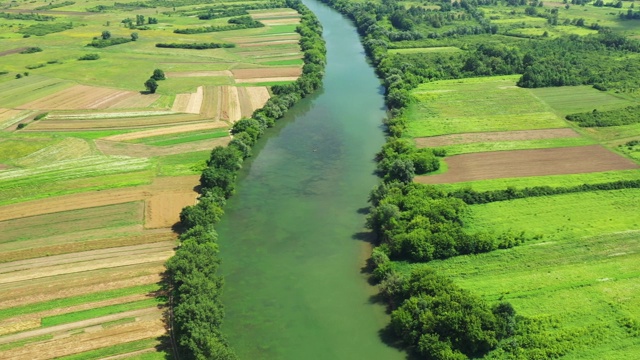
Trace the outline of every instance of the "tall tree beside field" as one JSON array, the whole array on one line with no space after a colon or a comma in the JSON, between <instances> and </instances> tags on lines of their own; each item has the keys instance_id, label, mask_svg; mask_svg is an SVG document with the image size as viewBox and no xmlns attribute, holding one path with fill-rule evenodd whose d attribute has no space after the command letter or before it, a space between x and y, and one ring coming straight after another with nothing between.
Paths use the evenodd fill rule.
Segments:
<instances>
[{"instance_id":1,"label":"tall tree beside field","mask_svg":"<svg viewBox=\"0 0 640 360\"><path fill-rule=\"evenodd\" d=\"M144 84L145 88L149 91L148 92L152 94L156 92L158 85L155 79L151 78L149 78Z\"/></svg>"},{"instance_id":2,"label":"tall tree beside field","mask_svg":"<svg viewBox=\"0 0 640 360\"><path fill-rule=\"evenodd\" d=\"M102 32L101 36L103 40L107 40L111 38L111 32L106 30Z\"/></svg>"}]
</instances>

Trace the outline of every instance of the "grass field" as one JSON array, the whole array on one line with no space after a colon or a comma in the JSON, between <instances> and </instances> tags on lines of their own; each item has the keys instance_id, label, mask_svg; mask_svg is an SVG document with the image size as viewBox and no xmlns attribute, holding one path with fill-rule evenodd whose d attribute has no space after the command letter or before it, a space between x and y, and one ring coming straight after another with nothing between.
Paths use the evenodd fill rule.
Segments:
<instances>
[{"instance_id":1,"label":"grass field","mask_svg":"<svg viewBox=\"0 0 640 360\"><path fill-rule=\"evenodd\" d=\"M0 359L98 359L112 357L136 359L171 359L171 350L167 348L161 275L166 260L173 254L177 235L169 228L178 221L180 208L194 203L197 194L193 191L212 146L228 142L230 122L249 115L269 99L269 88L258 88L254 83L237 83L234 74L258 72L263 86L288 83L297 76L303 63L296 28L300 16L291 9L251 10L251 16L264 22L266 27L201 34L176 34L173 30L209 25L227 25L229 18L203 21L192 15L205 5L188 1L166 7L158 6L130 8L111 2L82 0L42 13L55 17L50 21L3 19L0 23L0 71L9 72L0 76L0 230L0 345ZM203 50L156 48L156 43L194 43L199 42L232 43L237 47ZM156 95L141 93L155 68L171 74L218 74L214 76L170 76L160 82ZM139 34L137 41L101 48L86 47L94 37L99 37L108 30L113 38L130 38L133 31ZM128 29L121 20L139 15L158 18L157 24L145 24L148 29ZM44 3L20 1L5 11L29 14ZM40 36L22 36L36 27L47 30L71 22L73 28ZM106 12L87 12L97 5L111 7ZM41 52L20 54L27 47L41 47ZM90 52L100 57L91 61L78 60ZM224 92L232 90L238 94L234 99ZM221 118L225 111L234 117ZM252 5L263 2L245 1Z\"/></svg>"},{"instance_id":2,"label":"grass field","mask_svg":"<svg viewBox=\"0 0 640 360\"><path fill-rule=\"evenodd\" d=\"M573 359L632 358L639 354L637 327L640 316L637 285L640 273L636 265L639 260L640 240L640 218L635 215L640 190L602 191L523 199L472 206L466 227L471 231L476 230L502 231L508 229L525 232L529 235L542 234L542 238L511 249L472 256L462 256L428 264L443 273L454 278L457 284L478 294L491 302L510 301L520 314L547 322L546 337L560 342L569 341L573 344L565 358Z\"/></svg>"}]
</instances>

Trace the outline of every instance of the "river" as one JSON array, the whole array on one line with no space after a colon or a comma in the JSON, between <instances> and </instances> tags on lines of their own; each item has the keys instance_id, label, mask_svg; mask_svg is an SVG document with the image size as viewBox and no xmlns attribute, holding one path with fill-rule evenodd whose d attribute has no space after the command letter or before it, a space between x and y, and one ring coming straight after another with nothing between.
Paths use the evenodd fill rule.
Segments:
<instances>
[{"instance_id":1,"label":"river","mask_svg":"<svg viewBox=\"0 0 640 360\"><path fill-rule=\"evenodd\" d=\"M225 279L223 301L226 312L223 330L233 348L242 360L265 359L347 359L405 359L405 354L383 343L378 333L389 321L382 305L371 302L375 291L361 271L370 252L369 245L362 240L363 236L368 193L378 181L374 174L374 156L384 142L382 122L385 115L383 89L368 62L354 26L337 12L314 0L304 0L305 4L317 15L324 28L328 60L323 87L319 92L297 104L260 142L240 173L236 194L228 202L225 215L217 227L223 262L221 271Z\"/></svg>"}]
</instances>

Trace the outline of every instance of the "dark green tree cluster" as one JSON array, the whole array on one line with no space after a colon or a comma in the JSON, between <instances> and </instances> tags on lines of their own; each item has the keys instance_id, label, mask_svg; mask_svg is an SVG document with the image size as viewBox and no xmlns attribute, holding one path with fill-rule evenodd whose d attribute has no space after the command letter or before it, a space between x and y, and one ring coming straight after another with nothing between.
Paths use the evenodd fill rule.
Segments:
<instances>
[{"instance_id":1,"label":"dark green tree cluster","mask_svg":"<svg viewBox=\"0 0 640 360\"><path fill-rule=\"evenodd\" d=\"M160 69L155 69L152 75L144 84L144 85L148 92L152 94L156 92L158 85L157 81L165 80L166 78L164 71Z\"/></svg>"},{"instance_id":2,"label":"dark green tree cluster","mask_svg":"<svg viewBox=\"0 0 640 360\"><path fill-rule=\"evenodd\" d=\"M426 266L414 269L408 276L391 275L381 284L382 294L387 298L389 303L399 305L392 311L390 328L410 349L422 358L437 360L449 360L474 358L481 357L497 347L500 341L508 339L515 334L518 318L514 309L509 303L500 303L491 308L485 302L468 292L456 286L450 279L440 276Z\"/></svg>"},{"instance_id":3,"label":"dark green tree cluster","mask_svg":"<svg viewBox=\"0 0 640 360\"><path fill-rule=\"evenodd\" d=\"M86 45L90 47L101 48L122 44L134 41L134 37L137 41L138 36L136 34L135 38L132 34L131 38L118 37L116 38L112 37L111 31L106 30L102 32L100 37L94 37L91 43Z\"/></svg>"},{"instance_id":4,"label":"dark green tree cluster","mask_svg":"<svg viewBox=\"0 0 640 360\"><path fill-rule=\"evenodd\" d=\"M231 25L221 26L208 26L191 28L179 29L174 30L174 33L183 34L195 34L217 32L243 29L264 27L265 25L257 20L253 20L250 16L242 16L240 17L232 18L227 21Z\"/></svg>"},{"instance_id":5,"label":"dark green tree cluster","mask_svg":"<svg viewBox=\"0 0 640 360\"><path fill-rule=\"evenodd\" d=\"M170 279L173 308L173 329L181 359L192 360L231 360L237 358L226 342L220 330L224 312L220 299L222 290L223 280L217 273L220 262L217 240L214 226L221 218L226 199L233 195L237 174L244 159L250 156L251 148L267 127L279 117L269 118L266 112L257 111L253 119L242 119L236 122L232 128L233 138L227 147L216 147L212 151L200 179L200 196L196 205L185 207L180 214L180 222L184 230L180 236L180 245L175 254L167 263L167 268ZM298 0L290 0L287 4L302 14L302 20L299 29L303 39L310 38L320 42L311 49L324 49L319 23L313 14ZM319 72L308 72L308 76L319 76L318 85L320 84L324 62L317 64ZM300 81L304 75L292 87L298 100L302 95ZM271 98L280 98L292 95L281 89L281 94Z\"/></svg>"},{"instance_id":6,"label":"dark green tree cluster","mask_svg":"<svg viewBox=\"0 0 640 360\"><path fill-rule=\"evenodd\" d=\"M234 48L236 44L226 43L157 43L155 46L159 48L176 48L189 49L202 50L206 49L229 48Z\"/></svg>"},{"instance_id":7,"label":"dark green tree cluster","mask_svg":"<svg viewBox=\"0 0 640 360\"><path fill-rule=\"evenodd\" d=\"M414 175L419 174L424 174L438 170L440 166L440 162L438 157L444 157L445 151L438 149L429 149L427 148L417 149L415 145L411 140L403 138L391 138L383 147L381 151L377 154L378 168L379 173L387 182L392 181L398 181L404 183L408 183L412 181Z\"/></svg>"},{"instance_id":8,"label":"dark green tree cluster","mask_svg":"<svg viewBox=\"0 0 640 360\"><path fill-rule=\"evenodd\" d=\"M446 259L454 256L487 252L500 248L508 248L519 244L526 240L523 233L505 233L498 236L486 233L469 233L463 229L463 221L467 211L467 205L461 200L431 186L416 184L403 184L399 182L381 183L371 192L370 199L372 206L366 225L376 233L380 245L378 250L383 252L392 260L407 260L415 262L425 262L437 259Z\"/></svg>"},{"instance_id":9,"label":"dark green tree cluster","mask_svg":"<svg viewBox=\"0 0 640 360\"><path fill-rule=\"evenodd\" d=\"M633 124L640 122L640 106L630 106L625 108L606 111L599 111L595 110L589 112L566 115L567 120L575 122L581 127L602 127L617 126Z\"/></svg>"},{"instance_id":10,"label":"dark green tree cluster","mask_svg":"<svg viewBox=\"0 0 640 360\"><path fill-rule=\"evenodd\" d=\"M246 8L239 8L226 10L222 9L216 11L214 8L210 8L205 12L197 15L200 20L209 20L227 17L246 15L248 15Z\"/></svg>"},{"instance_id":11,"label":"dark green tree cluster","mask_svg":"<svg viewBox=\"0 0 640 360\"><path fill-rule=\"evenodd\" d=\"M30 13L26 14L18 13L12 13L0 12L0 18L11 20L21 20L44 21L52 21L56 19L55 17L46 15L42 15L37 13Z\"/></svg>"}]
</instances>

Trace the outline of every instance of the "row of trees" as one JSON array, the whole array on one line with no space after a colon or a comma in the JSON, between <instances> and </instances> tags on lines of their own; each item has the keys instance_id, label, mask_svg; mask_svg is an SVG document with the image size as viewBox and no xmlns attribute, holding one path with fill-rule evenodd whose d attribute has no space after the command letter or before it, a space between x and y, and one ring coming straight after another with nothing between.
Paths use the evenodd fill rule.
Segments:
<instances>
[{"instance_id":1,"label":"row of trees","mask_svg":"<svg viewBox=\"0 0 640 360\"><path fill-rule=\"evenodd\" d=\"M155 46L159 48L173 48L192 49L201 50L206 49L229 48L233 48L237 45L229 43L157 43Z\"/></svg>"},{"instance_id":2,"label":"row of trees","mask_svg":"<svg viewBox=\"0 0 640 360\"><path fill-rule=\"evenodd\" d=\"M243 29L264 27L265 25L258 21L253 19L249 16L239 16L241 17L232 18L227 21L231 25L221 26L209 26L190 28L178 29L174 30L174 33L183 34L196 34L205 33L226 31Z\"/></svg>"},{"instance_id":3,"label":"row of trees","mask_svg":"<svg viewBox=\"0 0 640 360\"><path fill-rule=\"evenodd\" d=\"M227 147L217 147L213 149L200 179L201 193L197 204L183 209L180 215L180 220L184 230L180 236L180 245L175 254L166 264L170 279L174 319L173 332L176 338L181 360L196 359L229 360L237 358L219 330L225 313L220 298L224 280L217 274L220 259L214 225L221 219L225 202L234 192L237 173L244 159L250 156L251 148L266 129L274 124L293 103L291 101L305 96L320 86L324 68L324 43L321 36L322 28L313 14L298 0L288 0L285 6L295 9L303 16L297 30L301 35L300 43L304 45L306 72L292 85L277 87L274 95L263 109L257 110L251 119L243 119L235 123L232 129L233 139Z\"/></svg>"}]
</instances>

